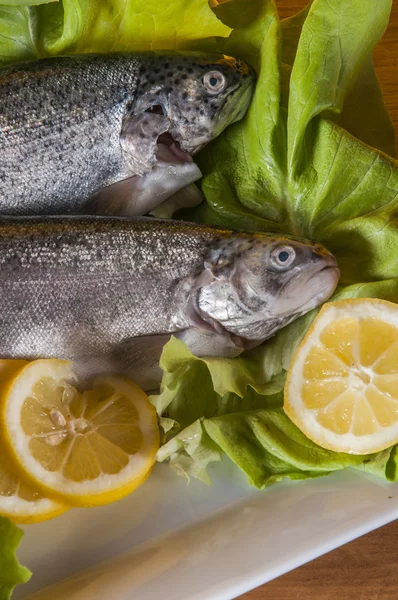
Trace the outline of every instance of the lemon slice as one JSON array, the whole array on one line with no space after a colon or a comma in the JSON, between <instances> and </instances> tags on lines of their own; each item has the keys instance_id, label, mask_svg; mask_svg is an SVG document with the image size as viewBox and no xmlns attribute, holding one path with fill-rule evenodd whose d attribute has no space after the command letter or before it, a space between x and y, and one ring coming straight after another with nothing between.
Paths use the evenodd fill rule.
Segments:
<instances>
[{"instance_id":1,"label":"lemon slice","mask_svg":"<svg viewBox=\"0 0 398 600\"><path fill-rule=\"evenodd\" d=\"M353 299L328 303L323 307L297 350L290 367L285 388L284 410L293 422L313 441L327 449L355 454L367 454L380 451L398 442L398 304L376 299Z\"/></svg>"},{"instance_id":2,"label":"lemon slice","mask_svg":"<svg viewBox=\"0 0 398 600\"><path fill-rule=\"evenodd\" d=\"M24 367L4 392L2 400L4 423L4 438L14 458L35 487L51 498L73 506L93 506L108 503L126 496L143 482L151 470L159 444L159 436L156 413L144 392L133 383L122 377L112 376L96 378L92 390L81 393L68 382L74 381L73 365L67 361L50 359L35 361Z\"/></svg>"},{"instance_id":3,"label":"lemon slice","mask_svg":"<svg viewBox=\"0 0 398 600\"><path fill-rule=\"evenodd\" d=\"M48 499L42 497L37 491L21 478L15 466L7 455L7 451L0 439L0 514L9 518L15 522L27 524L40 522L55 517L64 512L66 508ZM27 361L17 360L0 360L0 389L4 387L24 366L28 364Z\"/></svg>"},{"instance_id":4,"label":"lemon slice","mask_svg":"<svg viewBox=\"0 0 398 600\"><path fill-rule=\"evenodd\" d=\"M12 463L5 455L3 449L0 445L1 450L0 475L0 514L9 518L17 523L24 524L31 524L41 522L55 517L65 512L67 508L49 499L45 498L27 482L22 479Z\"/></svg>"}]
</instances>

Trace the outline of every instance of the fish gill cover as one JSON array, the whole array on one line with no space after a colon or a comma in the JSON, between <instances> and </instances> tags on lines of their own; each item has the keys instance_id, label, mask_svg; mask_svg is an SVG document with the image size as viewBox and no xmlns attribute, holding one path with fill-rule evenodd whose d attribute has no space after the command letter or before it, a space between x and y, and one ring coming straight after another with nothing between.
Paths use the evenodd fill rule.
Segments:
<instances>
[{"instance_id":1,"label":"fish gill cover","mask_svg":"<svg viewBox=\"0 0 398 600\"><path fill-rule=\"evenodd\" d=\"M333 299L351 297L379 297L398 303L398 166L394 132L373 67L372 54L387 25L391 9L391 0L315 0L296 16L280 21L274 1L268 0L232 0L220 3L204 0L67 0L32 7L40 0L10 1L0 8L0 63L58 54L168 48L174 49L219 50L247 61L257 68L258 80L254 98L245 119L229 128L197 157L204 176L201 185L206 201L198 210L185 214L188 218L245 230L295 234L325 244L338 258L342 279ZM158 453L159 460L170 459L170 463L179 473L209 481L206 466L226 453L247 475L251 483L259 488L285 476L296 479L318 476L352 465L391 480L398 479L397 447L366 457L334 453L320 448L306 438L282 412L284 377L294 351L315 316L316 310L286 327L264 345L236 359L197 359L175 338L164 349L161 364L164 374L160 396L152 398L161 419L165 444Z\"/></svg>"}]
</instances>

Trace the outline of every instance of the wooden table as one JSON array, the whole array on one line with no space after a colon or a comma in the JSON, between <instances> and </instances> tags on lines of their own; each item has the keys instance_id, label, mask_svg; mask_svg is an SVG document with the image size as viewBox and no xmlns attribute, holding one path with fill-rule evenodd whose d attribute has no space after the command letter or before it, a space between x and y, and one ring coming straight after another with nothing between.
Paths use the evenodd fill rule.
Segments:
<instances>
[{"instance_id":1,"label":"wooden table","mask_svg":"<svg viewBox=\"0 0 398 600\"><path fill-rule=\"evenodd\" d=\"M398 520L348 544L251 592L241 596L239 600L398 600ZM388 29L375 54L375 64L388 108L398 133L398 0L393 0L393 11ZM290 16L306 5L306 0L277 0L277 5L282 17Z\"/></svg>"}]
</instances>

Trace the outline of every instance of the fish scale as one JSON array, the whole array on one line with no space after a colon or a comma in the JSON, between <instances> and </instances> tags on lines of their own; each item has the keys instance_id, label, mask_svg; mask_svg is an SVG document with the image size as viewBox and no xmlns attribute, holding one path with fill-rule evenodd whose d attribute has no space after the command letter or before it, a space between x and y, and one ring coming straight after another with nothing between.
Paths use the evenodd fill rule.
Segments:
<instances>
[{"instance_id":1,"label":"fish scale","mask_svg":"<svg viewBox=\"0 0 398 600\"><path fill-rule=\"evenodd\" d=\"M173 329L172 316L177 309L173 302L173 288L178 280L189 275L193 267L202 261L207 242L217 236L213 231L192 227L176 227L171 223L165 227L167 232L155 227L151 221L95 220L90 219L64 220L57 221L29 219L27 223L17 220L13 223L0 223L0 300L2 307L0 318L0 355L4 357L20 354L26 357L51 356L66 358L71 355L67 348L76 348L76 352L84 356L95 348L98 353L108 352L113 345L128 337L166 332Z\"/></svg>"}]
</instances>

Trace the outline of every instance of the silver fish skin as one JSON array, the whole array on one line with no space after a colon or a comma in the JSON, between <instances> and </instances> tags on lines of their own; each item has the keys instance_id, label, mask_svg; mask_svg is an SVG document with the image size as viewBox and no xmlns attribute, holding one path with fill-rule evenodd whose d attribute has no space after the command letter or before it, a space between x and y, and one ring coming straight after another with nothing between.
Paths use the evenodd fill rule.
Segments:
<instances>
[{"instance_id":1,"label":"silver fish skin","mask_svg":"<svg viewBox=\"0 0 398 600\"><path fill-rule=\"evenodd\" d=\"M143 214L152 210L176 192L200 178L202 174L192 158L203 146L220 134L225 127L244 116L250 101L254 84L254 71L242 62L223 55L208 55L147 52L132 54L90 55L50 58L0 69L0 214L16 215L74 214L79 213L112 214Z\"/></svg>"},{"instance_id":2,"label":"silver fish skin","mask_svg":"<svg viewBox=\"0 0 398 600\"><path fill-rule=\"evenodd\" d=\"M54 357L74 360L77 365L89 365L88 370L123 372L148 389L153 389L154 380L139 371L144 367L143 355L155 357L150 361L149 370L155 367L162 347L172 333L179 335L197 355L235 356L265 340L286 324L326 300L334 290L340 275L335 258L322 246L261 234L248 234L177 221L148 218L98 217L7 217L0 222L0 358L23 358Z\"/></svg>"}]
</instances>

